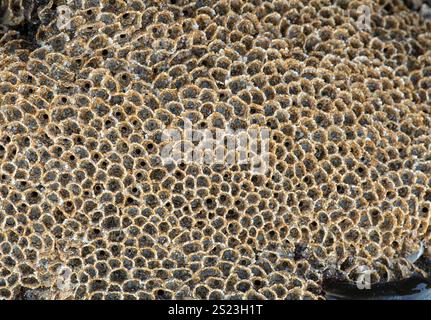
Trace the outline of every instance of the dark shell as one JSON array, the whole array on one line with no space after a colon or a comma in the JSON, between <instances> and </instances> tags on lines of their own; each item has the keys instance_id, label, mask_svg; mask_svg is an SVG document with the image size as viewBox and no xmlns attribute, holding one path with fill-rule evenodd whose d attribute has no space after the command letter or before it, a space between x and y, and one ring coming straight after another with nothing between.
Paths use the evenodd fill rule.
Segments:
<instances>
[{"instance_id":1,"label":"dark shell","mask_svg":"<svg viewBox=\"0 0 431 320\"><path fill-rule=\"evenodd\" d=\"M353 283L349 283L337 280L325 280L323 283L323 289L325 293L325 297L329 300L431 300L431 278L425 278L416 274L409 278L405 279L372 285L370 289L359 289L357 285Z\"/></svg>"}]
</instances>

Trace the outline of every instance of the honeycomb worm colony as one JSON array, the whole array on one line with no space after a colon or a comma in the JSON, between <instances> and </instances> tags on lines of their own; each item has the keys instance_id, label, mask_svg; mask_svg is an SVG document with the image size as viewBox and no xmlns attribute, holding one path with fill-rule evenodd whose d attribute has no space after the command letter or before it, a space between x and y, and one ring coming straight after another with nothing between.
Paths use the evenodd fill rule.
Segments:
<instances>
[{"instance_id":1,"label":"honeycomb worm colony","mask_svg":"<svg viewBox=\"0 0 431 320\"><path fill-rule=\"evenodd\" d=\"M325 299L321 281L330 278L352 283L387 283L429 272L429 265L422 260L430 252L431 162L431 26L428 1L376 0L193 0L0 0L0 299ZM167 161L165 152L176 161Z\"/></svg>"}]
</instances>

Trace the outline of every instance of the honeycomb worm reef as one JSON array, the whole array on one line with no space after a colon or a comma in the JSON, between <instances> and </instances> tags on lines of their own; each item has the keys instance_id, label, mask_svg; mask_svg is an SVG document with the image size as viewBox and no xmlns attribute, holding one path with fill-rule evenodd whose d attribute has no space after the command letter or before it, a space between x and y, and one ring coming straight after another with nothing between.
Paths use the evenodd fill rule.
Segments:
<instances>
[{"instance_id":1,"label":"honeycomb worm reef","mask_svg":"<svg viewBox=\"0 0 431 320\"><path fill-rule=\"evenodd\" d=\"M359 278L373 284L378 296L389 286L395 294L400 283L417 284L417 276L426 277L430 269L425 259L431 243L431 26L429 1L372 0L200 0L194 1L172 0L0 0L0 299L326 299L323 283L334 280L342 295L351 295ZM268 168L263 174L252 171L249 163L197 163L190 160L164 164L161 154L165 129L183 129L186 118L199 130L266 128L270 130ZM185 138L181 143L186 154L194 144Z\"/></svg>"}]
</instances>

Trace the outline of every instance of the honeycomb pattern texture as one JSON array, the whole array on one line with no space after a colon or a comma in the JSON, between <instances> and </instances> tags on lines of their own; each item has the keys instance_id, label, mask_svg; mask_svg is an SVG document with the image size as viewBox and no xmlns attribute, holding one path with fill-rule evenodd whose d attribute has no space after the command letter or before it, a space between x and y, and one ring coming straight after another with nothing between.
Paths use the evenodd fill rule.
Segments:
<instances>
[{"instance_id":1,"label":"honeycomb pattern texture","mask_svg":"<svg viewBox=\"0 0 431 320\"><path fill-rule=\"evenodd\" d=\"M194 1L94 0L50 1L32 1L38 24L21 25L31 17L18 9L17 28L1 26L0 40L0 299L324 299L320 283L326 276L355 281L359 267L369 267L373 283L404 278L419 270L410 257L430 243L431 161L431 23L399 0L273 0L200 0ZM186 118L201 128L246 128L258 126L271 129L269 170L264 174L254 174L243 165L161 164L161 135L164 128L181 128ZM371 8L370 30L360 30L356 24L359 6ZM8 1L0 0L2 13Z\"/></svg>"}]
</instances>

